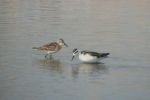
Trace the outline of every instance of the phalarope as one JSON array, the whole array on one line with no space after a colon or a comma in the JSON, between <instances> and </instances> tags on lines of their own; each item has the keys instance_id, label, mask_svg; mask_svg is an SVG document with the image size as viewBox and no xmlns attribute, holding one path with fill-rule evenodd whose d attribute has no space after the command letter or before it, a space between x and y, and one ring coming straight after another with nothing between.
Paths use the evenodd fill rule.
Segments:
<instances>
[{"instance_id":1,"label":"phalarope","mask_svg":"<svg viewBox=\"0 0 150 100\"><path fill-rule=\"evenodd\" d=\"M85 51L87 50L81 51L79 49L75 48L73 51L73 55L72 59L73 61L74 57L78 55L79 56L79 60L85 63L98 63L101 59L105 58L110 54L108 53L99 53L91 51Z\"/></svg>"},{"instance_id":2,"label":"phalarope","mask_svg":"<svg viewBox=\"0 0 150 100\"><path fill-rule=\"evenodd\" d=\"M65 45L67 48L68 46L64 41L63 39L59 39L55 41L54 42L45 44L39 47L34 47L31 49L38 49L36 50L46 51L47 53L45 56L46 59L47 57L50 53L50 60L52 58L52 54L58 52L62 47L63 46Z\"/></svg>"}]
</instances>

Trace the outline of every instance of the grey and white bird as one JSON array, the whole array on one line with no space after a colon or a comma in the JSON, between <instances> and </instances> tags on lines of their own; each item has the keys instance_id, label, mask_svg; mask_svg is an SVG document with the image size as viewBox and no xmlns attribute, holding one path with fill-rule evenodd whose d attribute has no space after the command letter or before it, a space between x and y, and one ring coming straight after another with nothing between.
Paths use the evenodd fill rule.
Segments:
<instances>
[{"instance_id":1,"label":"grey and white bird","mask_svg":"<svg viewBox=\"0 0 150 100\"><path fill-rule=\"evenodd\" d=\"M57 53L62 47L63 46L69 47L68 46L64 41L63 39L59 39L55 41L50 43L45 44L39 47L35 47L31 48L34 49L47 52L47 55L46 53L45 57L46 59L49 54L50 56L50 60L52 58L52 54Z\"/></svg>"},{"instance_id":2,"label":"grey and white bird","mask_svg":"<svg viewBox=\"0 0 150 100\"><path fill-rule=\"evenodd\" d=\"M100 60L104 58L108 57L109 53L100 53L91 51L83 50L85 51L80 51L80 50L76 48L73 50L73 54L72 61L76 55L77 57L78 55L79 60L85 63L99 63Z\"/></svg>"}]
</instances>

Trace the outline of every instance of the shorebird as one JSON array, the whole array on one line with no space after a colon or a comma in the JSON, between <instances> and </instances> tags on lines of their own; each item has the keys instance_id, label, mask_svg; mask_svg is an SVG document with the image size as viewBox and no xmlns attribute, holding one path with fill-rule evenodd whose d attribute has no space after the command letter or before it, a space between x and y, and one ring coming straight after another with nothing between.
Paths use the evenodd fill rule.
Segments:
<instances>
[{"instance_id":1,"label":"shorebird","mask_svg":"<svg viewBox=\"0 0 150 100\"><path fill-rule=\"evenodd\" d=\"M73 51L73 55L72 59L73 61L74 57L78 55L80 61L84 62L85 63L99 63L100 60L104 58L108 57L109 53L99 53L91 51L83 50L85 51L80 51L79 49L75 48Z\"/></svg>"},{"instance_id":2,"label":"shorebird","mask_svg":"<svg viewBox=\"0 0 150 100\"><path fill-rule=\"evenodd\" d=\"M47 53L45 56L46 59L47 57L50 53L50 60L52 58L52 54L58 52L62 47L63 46L69 47L68 46L64 41L63 39L59 39L55 41L50 43L45 44L39 47L34 47L31 49L38 49L36 50L46 51Z\"/></svg>"}]
</instances>

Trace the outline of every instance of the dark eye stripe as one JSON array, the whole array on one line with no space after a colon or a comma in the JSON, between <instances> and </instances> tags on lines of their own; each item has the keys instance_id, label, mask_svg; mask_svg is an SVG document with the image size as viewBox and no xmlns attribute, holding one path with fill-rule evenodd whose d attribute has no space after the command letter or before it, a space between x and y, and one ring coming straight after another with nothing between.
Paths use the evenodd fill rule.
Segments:
<instances>
[{"instance_id":1,"label":"dark eye stripe","mask_svg":"<svg viewBox=\"0 0 150 100\"><path fill-rule=\"evenodd\" d=\"M74 49L73 52L77 51L77 49Z\"/></svg>"},{"instance_id":2,"label":"dark eye stripe","mask_svg":"<svg viewBox=\"0 0 150 100\"><path fill-rule=\"evenodd\" d=\"M79 52L77 51L74 52L75 54Z\"/></svg>"}]
</instances>

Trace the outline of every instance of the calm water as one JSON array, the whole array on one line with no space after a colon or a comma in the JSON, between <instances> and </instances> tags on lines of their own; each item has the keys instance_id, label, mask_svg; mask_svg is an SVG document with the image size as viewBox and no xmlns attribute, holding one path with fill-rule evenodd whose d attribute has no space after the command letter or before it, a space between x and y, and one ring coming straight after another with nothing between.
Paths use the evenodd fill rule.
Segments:
<instances>
[{"instance_id":1,"label":"calm water","mask_svg":"<svg viewBox=\"0 0 150 100\"><path fill-rule=\"evenodd\" d=\"M0 100L150 100L150 27L150 0L0 0ZM81 64L77 58L72 63L70 60L72 56L71 52L74 47L102 52L109 52L111 53L110 57L101 61L105 64L94 65L90 64ZM54 41L60 37L64 39L69 46L68 48L64 48L54 56L55 60L44 60L44 52L35 51L30 48L41 45L48 42Z\"/></svg>"}]
</instances>

